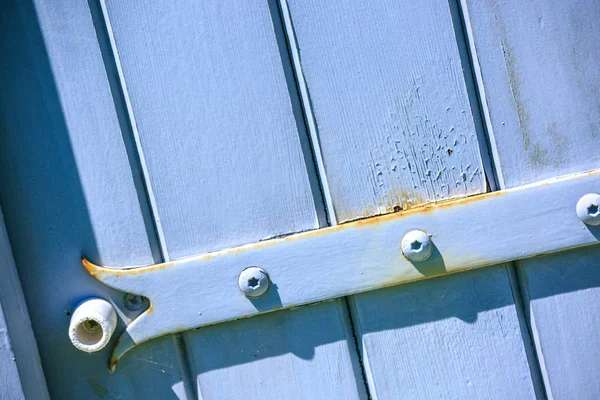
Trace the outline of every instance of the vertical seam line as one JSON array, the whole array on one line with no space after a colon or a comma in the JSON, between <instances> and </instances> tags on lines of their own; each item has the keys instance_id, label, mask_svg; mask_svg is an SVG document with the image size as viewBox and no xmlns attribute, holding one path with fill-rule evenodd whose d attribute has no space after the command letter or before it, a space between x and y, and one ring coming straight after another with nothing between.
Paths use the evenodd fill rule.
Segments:
<instances>
[{"instance_id":1,"label":"vertical seam line","mask_svg":"<svg viewBox=\"0 0 600 400\"><path fill-rule=\"evenodd\" d=\"M149 244L153 253L157 247L163 262L171 261L168 251L163 228L159 215L156 201L149 174L148 169L130 99L124 77L123 71L106 5L105 0L88 0L91 13L99 43L101 43L101 35L104 34L108 40L107 56L103 55L108 81L112 81L108 71L115 68L114 74L117 81L117 88L110 87L116 108L124 105L124 116L127 120L127 124L126 132L122 132L124 141L126 141L126 134L130 133L133 139L134 147L125 145L129 157L133 157L139 168L144 190L138 190L137 196L143 210L147 201L149 218L153 219L152 229L147 229ZM172 341L185 392L186 398L191 399L197 399L191 372L190 358L186 352L185 339L181 333L172 334ZM96 18L101 18L101 27L96 24ZM130 161L132 173L134 164ZM117 102L118 94L121 101Z\"/></svg>"},{"instance_id":2,"label":"vertical seam line","mask_svg":"<svg viewBox=\"0 0 600 400\"><path fill-rule=\"evenodd\" d=\"M462 26L463 38L467 44L469 66L471 75L475 78L474 85L478 103L477 106L483 115L484 140L492 157L492 176L489 177L495 187L491 187L492 191L507 189L503 175L487 100L481 68L477 55L473 33L468 10L467 0L450 0L451 4L455 2ZM528 335L522 338L525 353L531 375L532 385L537 398L547 398L546 389L544 383L542 370L544 369L540 362L537 352L536 344L532 332L530 320L525 309L525 301L526 297L523 292L526 289L515 269L520 267L511 264L504 265L508 275L512 295L522 336Z\"/></svg>"},{"instance_id":3,"label":"vertical seam line","mask_svg":"<svg viewBox=\"0 0 600 400\"><path fill-rule=\"evenodd\" d=\"M315 163L324 202L325 211L329 227L338 225L338 221L335 213L335 209L325 168L323 155L320 143L317 124L313 113L311 101L304 74L302 70L299 49L288 5L287 0L277 0L286 39L292 62L292 67L296 80L297 87L300 94L300 101L304 116ZM372 398L367 380L365 369L365 365L361 356L361 348L360 348L349 302L353 301L354 296L347 296L339 300L340 307L344 307L344 311L348 317L348 324L351 330L349 333L354 343L354 349L359 366L363 386L368 399Z\"/></svg>"},{"instance_id":4,"label":"vertical seam line","mask_svg":"<svg viewBox=\"0 0 600 400\"><path fill-rule=\"evenodd\" d=\"M292 65L300 94L300 99L306 122L309 137L312 147L318 175L320 179L326 211L330 226L336 226L338 222L336 217L329 184L325 171L325 167L318 132L316 120L313 113L312 106L304 75L301 68L300 56L298 50L298 46L287 2L287 0L278 0L279 7L282 18L283 25L291 55Z\"/></svg>"},{"instance_id":5,"label":"vertical seam line","mask_svg":"<svg viewBox=\"0 0 600 400\"><path fill-rule=\"evenodd\" d=\"M128 119L131 132L135 145L135 150L144 183L146 198L150 206L150 210L154 223L155 230L158 240L158 245L164 262L170 261L163 228L158 212L157 204L149 174L146 159L142 147L138 129L125 80L119 55L111 23L109 18L105 0L98 0L100 4L104 24L109 41L112 58L115 67L120 88L126 108L125 112Z\"/></svg>"}]
</instances>

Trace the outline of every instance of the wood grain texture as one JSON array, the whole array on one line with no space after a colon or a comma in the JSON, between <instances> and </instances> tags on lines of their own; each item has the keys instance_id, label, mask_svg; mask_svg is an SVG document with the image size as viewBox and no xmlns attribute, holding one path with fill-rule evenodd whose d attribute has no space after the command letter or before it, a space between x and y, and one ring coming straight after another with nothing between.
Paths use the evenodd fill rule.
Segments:
<instances>
[{"instance_id":1,"label":"wood grain texture","mask_svg":"<svg viewBox=\"0 0 600 400\"><path fill-rule=\"evenodd\" d=\"M369 381L373 398L448 399L517 399L534 398L529 369L523 349L521 334L505 266L496 266L368 293L355 297L355 309L360 318L356 324L363 346L363 356L369 363Z\"/></svg>"},{"instance_id":2,"label":"wood grain texture","mask_svg":"<svg viewBox=\"0 0 600 400\"><path fill-rule=\"evenodd\" d=\"M41 363L28 312L5 226L2 212L0 211L0 367L0 399L22 399L20 398L47 400L49 396L42 369Z\"/></svg>"},{"instance_id":3,"label":"wood grain texture","mask_svg":"<svg viewBox=\"0 0 600 400\"><path fill-rule=\"evenodd\" d=\"M128 159L87 2L20 1L3 3L1 52L4 56L0 73L2 91L0 95L0 174L3 184L0 197L15 258L27 300L50 394L56 399L90 398L178 398L176 390L181 380L172 339L164 338L140 348L117 374L109 374L107 363L111 344L103 351L90 355L77 351L68 339L69 315L80 301L92 296L111 299L128 322L128 316L122 302L122 294L97 285L81 267L80 258L83 254L93 259L116 263L128 262L149 263L153 261L146 228Z\"/></svg>"},{"instance_id":4,"label":"wood grain texture","mask_svg":"<svg viewBox=\"0 0 600 400\"><path fill-rule=\"evenodd\" d=\"M600 5L593 1L570 2L516 3L489 1L481 2L467 0L466 7L476 50L489 114L488 127L496 154L496 165L503 187L511 187L549 177L597 168L600 162L600 80L596 67L600 59L600 47L597 38L600 33L600 24L596 17L600 11ZM594 399L600 396L598 381L598 350L600 343L597 333L600 315L600 273L598 267L598 248L589 248L519 262L517 270L547 396L553 399ZM590 187L588 192L600 192L600 188Z\"/></svg>"},{"instance_id":5,"label":"wood grain texture","mask_svg":"<svg viewBox=\"0 0 600 400\"><path fill-rule=\"evenodd\" d=\"M419 204L484 192L486 188L480 152L485 146L478 142L461 64L457 41L463 40L447 3L430 1L411 4L404 2L379 2L375 5L347 1L342 8L337 3L288 1L302 70L318 130L319 141L336 217L341 222L412 207ZM506 269L501 266L359 295L353 297L355 329L362 335L362 352L370 393L373 398L531 398L535 396L520 325Z\"/></svg>"},{"instance_id":6,"label":"wood grain texture","mask_svg":"<svg viewBox=\"0 0 600 400\"><path fill-rule=\"evenodd\" d=\"M301 141L306 142L302 119L295 118L292 102L297 102L295 92L290 98L293 82L287 82L280 52L268 2L209 2L183 1L142 4L107 1L108 11L152 185L169 255L173 259L298 231L319 227L317 210L307 169Z\"/></svg>"},{"instance_id":7,"label":"wood grain texture","mask_svg":"<svg viewBox=\"0 0 600 400\"><path fill-rule=\"evenodd\" d=\"M600 76L597 72L597 66L600 62L600 44L597 39L600 34L600 23L597 16L600 12L600 5L597 1L504 3L495 0L477 1L466 0L466 4L473 33L473 39L481 70L481 77L490 118L488 130L493 135L497 167L502 187L511 187L555 176L597 168L600 163Z\"/></svg>"},{"instance_id":8,"label":"wood grain texture","mask_svg":"<svg viewBox=\"0 0 600 400\"><path fill-rule=\"evenodd\" d=\"M198 373L199 397L206 399L235 399L251 397L265 399L348 399L365 398L363 380L357 380L355 374L360 372L354 354L356 350L353 338L340 322L346 320L347 308L339 299L287 311L270 313L250 319L244 319L197 330L189 334L189 347Z\"/></svg>"},{"instance_id":9,"label":"wood grain texture","mask_svg":"<svg viewBox=\"0 0 600 400\"><path fill-rule=\"evenodd\" d=\"M374 5L356 1L345 2L343 6L336 2L287 0L297 42L299 58L317 128L325 169L337 220L341 222L412 207L419 204L478 193L485 191L485 181L478 143L448 4L436 1L416 2L381 1Z\"/></svg>"},{"instance_id":10,"label":"wood grain texture","mask_svg":"<svg viewBox=\"0 0 600 400\"><path fill-rule=\"evenodd\" d=\"M597 335L600 328L600 248L596 246L583 250L573 250L555 255L536 258L520 263L519 270L530 312L529 316L536 343L536 347L544 375L548 397L555 399L596 399L600 393L600 382L598 378L600 371L600 340Z\"/></svg>"},{"instance_id":11,"label":"wood grain texture","mask_svg":"<svg viewBox=\"0 0 600 400\"><path fill-rule=\"evenodd\" d=\"M258 241L266 238L319 227L323 208L306 135L277 8L275 2L209 2L181 1L170 3L137 4L107 1L106 8L131 103L131 107L156 201L155 213L163 231L168 256L173 259ZM365 391L344 303L335 301L297 311L284 311L185 333L185 342L201 398L243 398L260 393L260 398L362 398ZM239 272L248 265L239 265Z\"/></svg>"}]
</instances>

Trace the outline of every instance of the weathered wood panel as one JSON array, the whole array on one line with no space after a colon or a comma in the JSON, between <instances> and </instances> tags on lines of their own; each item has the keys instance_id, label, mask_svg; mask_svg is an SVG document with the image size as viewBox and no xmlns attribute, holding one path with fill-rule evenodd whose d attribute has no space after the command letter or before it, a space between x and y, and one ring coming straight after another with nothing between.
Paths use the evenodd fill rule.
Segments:
<instances>
[{"instance_id":1,"label":"weathered wood panel","mask_svg":"<svg viewBox=\"0 0 600 400\"><path fill-rule=\"evenodd\" d=\"M366 398L364 385L355 354L356 349L347 318L347 308L343 300L334 300L287 311L270 313L250 319L244 319L200 329L189 335L189 347L198 375L199 397L206 399L236 399L250 397L265 399L344 399Z\"/></svg>"},{"instance_id":2,"label":"weathered wood panel","mask_svg":"<svg viewBox=\"0 0 600 400\"><path fill-rule=\"evenodd\" d=\"M336 217L339 222L405 209L419 204L477 193L485 191L485 181L479 148L448 5L440 2L404 2L386 1L373 4L351 1L343 5L333 2L287 0L296 37L301 68L308 90Z\"/></svg>"},{"instance_id":3,"label":"weathered wood panel","mask_svg":"<svg viewBox=\"0 0 600 400\"><path fill-rule=\"evenodd\" d=\"M598 246L583 250L575 250L525 261L518 264L522 283L530 313L529 317L544 378L546 382L546 389L549 398L560 399L597 399L600 393L600 341L597 334L600 328L600 250Z\"/></svg>"},{"instance_id":4,"label":"weathered wood panel","mask_svg":"<svg viewBox=\"0 0 600 400\"><path fill-rule=\"evenodd\" d=\"M302 117L295 118L294 107L297 102L293 77L287 76L282 64L288 56L278 44L270 7L268 2L207 2L183 1L144 3L107 1L106 5L132 106L135 123L147 163L151 186L170 258L176 258L256 241L275 236L319 227L317 209L321 200L313 198L309 173L301 143L306 141Z\"/></svg>"},{"instance_id":5,"label":"weathered wood panel","mask_svg":"<svg viewBox=\"0 0 600 400\"><path fill-rule=\"evenodd\" d=\"M597 39L600 34L600 4L595 0L552 2L502 2L494 0L479 1L465 0L473 35L473 42L481 72L480 80L486 93L482 96L488 109L488 129L493 139L492 144L501 187L511 187L560 175L597 168L600 163L600 74L596 71L600 60L600 44Z\"/></svg>"},{"instance_id":6,"label":"weathered wood panel","mask_svg":"<svg viewBox=\"0 0 600 400\"><path fill-rule=\"evenodd\" d=\"M363 356L369 365L369 380L371 391L376 398L445 399L513 399L535 398L528 363L523 351L522 337L505 266L495 266L478 270L376 291L354 297L356 310L360 318L355 322L363 345Z\"/></svg>"},{"instance_id":7,"label":"weathered wood panel","mask_svg":"<svg viewBox=\"0 0 600 400\"><path fill-rule=\"evenodd\" d=\"M0 174L3 184L0 196L15 258L27 300L49 390L53 398L62 399L105 397L109 398L177 398L176 389L182 380L173 343L168 337L140 347L116 374L110 374L107 365L110 349L89 355L76 350L68 339L69 315L81 300L93 295L112 299L118 307L123 308L122 295L97 284L81 266L80 257L84 254L94 260L115 265L153 262L146 226L134 182L87 1L3 2L1 83L0 104Z\"/></svg>"},{"instance_id":8,"label":"weathered wood panel","mask_svg":"<svg viewBox=\"0 0 600 400\"><path fill-rule=\"evenodd\" d=\"M486 185L480 151L487 146L478 140L464 77L456 33L450 6L439 2L382 2L371 4L348 2L341 7L337 3L288 1L289 11L298 56L299 78L304 82L314 119L323 161L322 173L326 175L335 215L340 222L403 209L419 204L484 192ZM362 354L371 396L375 398L486 398L534 398L535 394L518 317L506 268L502 266L354 296L354 326L361 337Z\"/></svg>"},{"instance_id":9,"label":"weathered wood panel","mask_svg":"<svg viewBox=\"0 0 600 400\"><path fill-rule=\"evenodd\" d=\"M600 161L600 78L596 69L600 61L599 23L600 3L592 1L568 2L520 2L468 1L466 6L483 89L481 96L485 101L487 120L501 186L507 188L557 175L561 175L598 168ZM600 315L600 273L598 267L598 249L592 248L543 257L518 263L518 273L547 395L555 399L594 399L600 396L598 357L600 342L597 334ZM600 188L590 188L590 192L599 192Z\"/></svg>"},{"instance_id":10,"label":"weathered wood panel","mask_svg":"<svg viewBox=\"0 0 600 400\"><path fill-rule=\"evenodd\" d=\"M3 214L0 209L0 367L0 399L19 399L23 398L44 400L49 398L41 363L29 316L5 226Z\"/></svg>"},{"instance_id":11,"label":"weathered wood panel","mask_svg":"<svg viewBox=\"0 0 600 400\"><path fill-rule=\"evenodd\" d=\"M208 2L183 1L140 5L109 1L106 8L134 118L155 199L155 215L163 235L163 255L172 259L243 244L283 234L317 228L323 209L277 8L274 2ZM185 340L193 372L197 378L198 396L204 398L240 398L260 392L260 398L364 398L364 387L344 303L337 300L299 310L279 312L185 333Z\"/></svg>"}]
</instances>

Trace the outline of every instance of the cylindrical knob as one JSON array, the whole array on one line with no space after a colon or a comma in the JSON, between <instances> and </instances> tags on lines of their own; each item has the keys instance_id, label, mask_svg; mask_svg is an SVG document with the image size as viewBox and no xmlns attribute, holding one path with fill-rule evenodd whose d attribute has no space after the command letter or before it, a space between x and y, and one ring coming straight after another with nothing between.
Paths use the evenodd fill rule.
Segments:
<instances>
[{"instance_id":1,"label":"cylindrical knob","mask_svg":"<svg viewBox=\"0 0 600 400\"><path fill-rule=\"evenodd\" d=\"M85 301L76 308L72 315L69 330L69 336L71 341L76 348L82 351L90 353L99 351L107 345L117 325L117 314L111 303L99 298L94 298Z\"/></svg>"}]
</instances>

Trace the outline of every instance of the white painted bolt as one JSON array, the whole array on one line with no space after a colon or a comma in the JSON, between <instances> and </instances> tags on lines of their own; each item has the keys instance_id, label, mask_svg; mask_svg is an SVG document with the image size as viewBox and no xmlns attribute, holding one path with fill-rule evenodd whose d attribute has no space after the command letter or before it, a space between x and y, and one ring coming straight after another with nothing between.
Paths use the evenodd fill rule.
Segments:
<instances>
[{"instance_id":1,"label":"white painted bolt","mask_svg":"<svg viewBox=\"0 0 600 400\"><path fill-rule=\"evenodd\" d=\"M431 254L433 250L433 244L429 236L426 232L419 230L414 230L405 234L401 241L401 248L404 255L408 260L417 262L426 260Z\"/></svg>"},{"instance_id":2,"label":"white painted bolt","mask_svg":"<svg viewBox=\"0 0 600 400\"><path fill-rule=\"evenodd\" d=\"M246 297L254 298L263 295L268 289L270 282L268 274L262 269L258 267L250 267L243 270L240 274L238 280L238 284L239 288Z\"/></svg>"},{"instance_id":3,"label":"white painted bolt","mask_svg":"<svg viewBox=\"0 0 600 400\"><path fill-rule=\"evenodd\" d=\"M111 303L99 298L95 298L84 301L76 308L72 315L69 328L69 337L73 345L79 350L90 353L99 351L107 345L117 325L117 314Z\"/></svg>"},{"instance_id":4,"label":"white painted bolt","mask_svg":"<svg viewBox=\"0 0 600 400\"><path fill-rule=\"evenodd\" d=\"M600 195L595 193L591 193L585 195L581 197L576 206L576 212L579 218L586 224L595 226L600 225Z\"/></svg>"}]
</instances>

